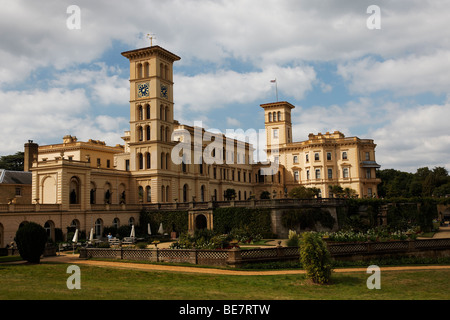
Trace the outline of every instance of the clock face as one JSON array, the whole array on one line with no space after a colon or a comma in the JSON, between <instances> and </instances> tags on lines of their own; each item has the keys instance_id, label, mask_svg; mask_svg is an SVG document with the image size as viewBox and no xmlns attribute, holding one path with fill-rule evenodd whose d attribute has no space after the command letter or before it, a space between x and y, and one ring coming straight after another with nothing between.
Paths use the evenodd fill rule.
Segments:
<instances>
[{"instance_id":1,"label":"clock face","mask_svg":"<svg viewBox=\"0 0 450 320\"><path fill-rule=\"evenodd\" d=\"M166 98L168 97L168 91L167 86L163 85L161 85L161 97Z\"/></svg>"},{"instance_id":2,"label":"clock face","mask_svg":"<svg viewBox=\"0 0 450 320\"><path fill-rule=\"evenodd\" d=\"M148 97L149 95L149 83L147 82L143 83L138 84L138 96L139 98L144 97Z\"/></svg>"}]
</instances>

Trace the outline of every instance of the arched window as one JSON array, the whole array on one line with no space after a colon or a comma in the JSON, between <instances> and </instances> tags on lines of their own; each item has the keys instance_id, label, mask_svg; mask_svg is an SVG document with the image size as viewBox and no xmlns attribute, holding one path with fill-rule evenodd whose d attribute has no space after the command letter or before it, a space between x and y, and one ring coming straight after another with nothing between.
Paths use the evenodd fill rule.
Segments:
<instances>
[{"instance_id":1,"label":"arched window","mask_svg":"<svg viewBox=\"0 0 450 320\"><path fill-rule=\"evenodd\" d=\"M165 202L165 186L161 186L161 202Z\"/></svg>"},{"instance_id":2,"label":"arched window","mask_svg":"<svg viewBox=\"0 0 450 320\"><path fill-rule=\"evenodd\" d=\"M165 160L165 166L166 170L169 170L170 169L169 154L170 153L166 153Z\"/></svg>"},{"instance_id":3,"label":"arched window","mask_svg":"<svg viewBox=\"0 0 450 320\"><path fill-rule=\"evenodd\" d=\"M276 122L277 121L277 117L276 114L277 116L276 112L273 112L273 121Z\"/></svg>"},{"instance_id":4,"label":"arched window","mask_svg":"<svg viewBox=\"0 0 450 320\"><path fill-rule=\"evenodd\" d=\"M162 152L160 156L160 163L161 169L164 169L165 159L165 153Z\"/></svg>"},{"instance_id":5,"label":"arched window","mask_svg":"<svg viewBox=\"0 0 450 320\"><path fill-rule=\"evenodd\" d=\"M146 139L147 141L151 140L151 128L150 126L146 126Z\"/></svg>"},{"instance_id":6,"label":"arched window","mask_svg":"<svg viewBox=\"0 0 450 320\"><path fill-rule=\"evenodd\" d=\"M272 122L272 114L273 113L269 112L268 117L268 121L271 122Z\"/></svg>"},{"instance_id":7,"label":"arched window","mask_svg":"<svg viewBox=\"0 0 450 320\"><path fill-rule=\"evenodd\" d=\"M152 202L151 197L151 188L152 187L148 186L146 188L146 202L150 203Z\"/></svg>"},{"instance_id":8,"label":"arched window","mask_svg":"<svg viewBox=\"0 0 450 320\"><path fill-rule=\"evenodd\" d=\"M143 187L141 186L139 186L138 189L138 198L141 203L143 201L144 191Z\"/></svg>"},{"instance_id":9,"label":"arched window","mask_svg":"<svg viewBox=\"0 0 450 320\"><path fill-rule=\"evenodd\" d=\"M148 104L146 104L146 119L150 119L151 115L150 110L150 105Z\"/></svg>"},{"instance_id":10,"label":"arched window","mask_svg":"<svg viewBox=\"0 0 450 320\"><path fill-rule=\"evenodd\" d=\"M166 202L170 202L170 194L169 190L170 192L169 186L166 186Z\"/></svg>"},{"instance_id":11,"label":"arched window","mask_svg":"<svg viewBox=\"0 0 450 320\"><path fill-rule=\"evenodd\" d=\"M142 153L138 153L138 167L140 170L144 169L143 162L143 157Z\"/></svg>"},{"instance_id":12,"label":"arched window","mask_svg":"<svg viewBox=\"0 0 450 320\"><path fill-rule=\"evenodd\" d=\"M142 68L142 65L143 64L139 63L137 65L137 78L142 78L142 70L143 72Z\"/></svg>"},{"instance_id":13,"label":"arched window","mask_svg":"<svg viewBox=\"0 0 450 320\"><path fill-rule=\"evenodd\" d=\"M139 105L138 108L138 120L143 120L143 109L141 105Z\"/></svg>"},{"instance_id":14,"label":"arched window","mask_svg":"<svg viewBox=\"0 0 450 320\"><path fill-rule=\"evenodd\" d=\"M165 107L165 120L168 121L169 121L169 108L167 107Z\"/></svg>"},{"instance_id":15,"label":"arched window","mask_svg":"<svg viewBox=\"0 0 450 320\"><path fill-rule=\"evenodd\" d=\"M112 226L115 228L119 228L120 226L120 220L118 218L114 218L113 221Z\"/></svg>"},{"instance_id":16,"label":"arched window","mask_svg":"<svg viewBox=\"0 0 450 320\"><path fill-rule=\"evenodd\" d=\"M54 225L53 221L47 221L44 225L44 229L45 229L47 234L47 238L49 238L53 240L55 240L54 237Z\"/></svg>"},{"instance_id":17,"label":"arched window","mask_svg":"<svg viewBox=\"0 0 450 320\"><path fill-rule=\"evenodd\" d=\"M183 202L188 202L188 195L189 197L188 190L188 186L186 183L183 187Z\"/></svg>"},{"instance_id":18,"label":"arched window","mask_svg":"<svg viewBox=\"0 0 450 320\"><path fill-rule=\"evenodd\" d=\"M138 128L138 139L139 141L143 141L143 129L140 125Z\"/></svg>"},{"instance_id":19,"label":"arched window","mask_svg":"<svg viewBox=\"0 0 450 320\"><path fill-rule=\"evenodd\" d=\"M201 187L201 196L200 200L201 202L205 202L205 187L203 184Z\"/></svg>"},{"instance_id":20,"label":"arched window","mask_svg":"<svg viewBox=\"0 0 450 320\"><path fill-rule=\"evenodd\" d=\"M164 78L164 67L162 63L160 65L160 74L161 78Z\"/></svg>"},{"instance_id":21,"label":"arched window","mask_svg":"<svg viewBox=\"0 0 450 320\"><path fill-rule=\"evenodd\" d=\"M69 202L71 204L80 204L80 182L78 178L76 177L72 177L70 180L69 193L70 191Z\"/></svg>"},{"instance_id":22,"label":"arched window","mask_svg":"<svg viewBox=\"0 0 450 320\"><path fill-rule=\"evenodd\" d=\"M149 77L149 64L150 63L146 62L144 64L144 76L145 78Z\"/></svg>"},{"instance_id":23,"label":"arched window","mask_svg":"<svg viewBox=\"0 0 450 320\"><path fill-rule=\"evenodd\" d=\"M281 113L279 110L277 114L278 118L278 121L281 121Z\"/></svg>"},{"instance_id":24,"label":"arched window","mask_svg":"<svg viewBox=\"0 0 450 320\"><path fill-rule=\"evenodd\" d=\"M150 153L146 153L146 169L151 169L151 155Z\"/></svg>"},{"instance_id":25,"label":"arched window","mask_svg":"<svg viewBox=\"0 0 450 320\"><path fill-rule=\"evenodd\" d=\"M103 227L103 223L102 219L98 218L95 222L94 228L95 226L95 233L97 236L101 236L102 235Z\"/></svg>"},{"instance_id":26,"label":"arched window","mask_svg":"<svg viewBox=\"0 0 450 320\"><path fill-rule=\"evenodd\" d=\"M95 204L96 202L96 187L94 183L92 181L90 184L91 189L90 187L90 204Z\"/></svg>"}]
</instances>

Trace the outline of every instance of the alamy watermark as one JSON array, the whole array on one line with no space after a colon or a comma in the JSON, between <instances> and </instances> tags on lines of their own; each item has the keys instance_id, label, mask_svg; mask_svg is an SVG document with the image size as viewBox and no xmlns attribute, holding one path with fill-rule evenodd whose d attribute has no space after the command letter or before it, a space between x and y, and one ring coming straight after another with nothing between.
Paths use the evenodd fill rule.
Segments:
<instances>
[{"instance_id":1,"label":"alamy watermark","mask_svg":"<svg viewBox=\"0 0 450 320\"><path fill-rule=\"evenodd\" d=\"M66 272L67 273L71 274L68 278L66 282L67 288L70 290L77 289L81 289L81 272L80 268L76 265L69 265Z\"/></svg>"},{"instance_id":2,"label":"alamy watermark","mask_svg":"<svg viewBox=\"0 0 450 320\"><path fill-rule=\"evenodd\" d=\"M380 267L379 267L375 265L370 265L367 269L366 273L371 274L373 275L369 276L366 282L367 288L371 290L374 289L381 289L381 274Z\"/></svg>"},{"instance_id":3,"label":"alamy watermark","mask_svg":"<svg viewBox=\"0 0 450 320\"><path fill-rule=\"evenodd\" d=\"M66 13L71 15L66 19L66 25L69 30L77 30L81 29L81 10L79 6L75 5L71 5L67 7Z\"/></svg>"},{"instance_id":4,"label":"alamy watermark","mask_svg":"<svg viewBox=\"0 0 450 320\"><path fill-rule=\"evenodd\" d=\"M377 29L381 29L381 10L379 6L375 5L370 5L367 9L366 13L371 14L368 18L366 22L367 28L371 30Z\"/></svg>"},{"instance_id":5,"label":"alamy watermark","mask_svg":"<svg viewBox=\"0 0 450 320\"><path fill-rule=\"evenodd\" d=\"M172 163L177 165L186 164L253 164L253 147L256 147L257 152L261 152L263 143L262 138L266 133L266 129L261 129L257 131L254 129L249 129L245 131L242 129L226 129L225 135L219 130L214 129L209 131L203 130L201 120L194 122L194 130L193 137L189 130L185 129L179 129L172 132L171 140L179 143L172 148L171 157ZM279 164L278 160L279 156L279 136L271 137L269 161L261 162L266 167L261 167L261 175L274 175L278 170ZM250 143L251 148L246 147L246 143Z\"/></svg>"}]
</instances>

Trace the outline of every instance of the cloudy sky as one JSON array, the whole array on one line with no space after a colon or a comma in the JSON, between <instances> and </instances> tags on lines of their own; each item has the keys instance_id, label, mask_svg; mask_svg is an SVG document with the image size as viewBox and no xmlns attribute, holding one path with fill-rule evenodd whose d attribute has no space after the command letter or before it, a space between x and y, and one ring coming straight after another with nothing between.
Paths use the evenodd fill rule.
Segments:
<instances>
[{"instance_id":1,"label":"cloudy sky","mask_svg":"<svg viewBox=\"0 0 450 320\"><path fill-rule=\"evenodd\" d=\"M120 52L149 46L148 33L156 35L153 42L180 56L174 67L175 118L188 125L200 120L205 128L254 130L264 129L263 110L260 104L276 101L275 85L269 81L277 78L278 99L288 101L296 107L292 113L294 141L306 140L308 134L338 130L349 136L374 139L377 146L377 161L384 169L391 168L413 172L419 167L450 166L450 29L448 23L450 0L369 1L329 0L314 1L298 0L132 0L128 1L0 0L0 87L1 133L0 156L23 150L23 144L30 139L42 145L61 142L64 134L76 135L80 140L97 139L112 145L122 143L121 136L129 127L128 61ZM67 8L75 4L80 10L80 29L73 29L75 13ZM367 9L372 5L380 7L380 15Z\"/></svg>"}]
</instances>

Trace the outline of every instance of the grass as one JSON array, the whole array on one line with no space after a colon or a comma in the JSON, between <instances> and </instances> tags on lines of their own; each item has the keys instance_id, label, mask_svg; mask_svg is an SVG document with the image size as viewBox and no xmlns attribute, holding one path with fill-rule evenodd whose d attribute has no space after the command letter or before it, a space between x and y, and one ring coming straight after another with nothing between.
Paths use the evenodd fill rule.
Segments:
<instances>
[{"instance_id":1,"label":"grass","mask_svg":"<svg viewBox=\"0 0 450 320\"><path fill-rule=\"evenodd\" d=\"M357 300L407 300L418 299L425 300L450 298L447 280L450 276L450 270L384 271L381 275L381 290L369 290L366 285L368 276L365 272L333 273L332 284L322 286L313 284L302 275L250 276L240 276L195 274L132 270L80 265L81 273L81 290L69 290L66 285L67 278L71 275L66 273L68 265L44 262L40 264L0 264L0 300L124 300L283 300L340 300L344 299Z\"/></svg>"}]
</instances>

